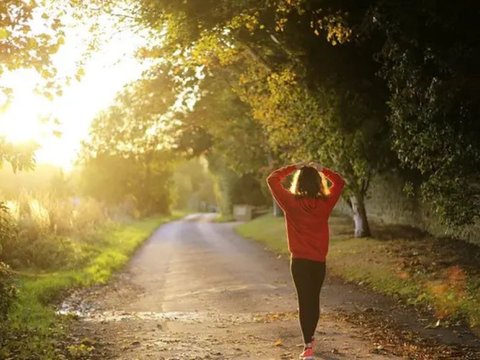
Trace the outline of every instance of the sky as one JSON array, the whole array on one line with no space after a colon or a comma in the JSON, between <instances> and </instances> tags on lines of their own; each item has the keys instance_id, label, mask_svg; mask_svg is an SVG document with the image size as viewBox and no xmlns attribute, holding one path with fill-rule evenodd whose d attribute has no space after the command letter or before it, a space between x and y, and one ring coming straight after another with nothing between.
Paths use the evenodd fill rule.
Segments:
<instances>
[{"instance_id":1,"label":"sky","mask_svg":"<svg viewBox=\"0 0 480 360\"><path fill-rule=\"evenodd\" d=\"M38 163L48 163L60 166L68 171L72 168L82 141L87 138L91 122L99 111L108 107L112 103L116 93L127 83L139 78L145 66L133 56L138 47L144 44L146 38L126 29L119 31L105 18L102 23L108 41L86 61L84 68L86 74L78 81L74 80L70 86L64 88L63 95L51 101L35 93L35 87L40 77L32 70L18 70L1 77L1 86L9 86L13 88L13 100L5 112L0 112L0 135L13 142L35 141L41 146L35 156ZM65 44L52 59L60 74L76 73L76 65L81 58L90 37L86 25L76 24L72 20L66 33ZM56 118L61 122L56 126L52 121L46 122L41 118ZM54 130L60 133L60 137L54 136Z\"/></svg>"}]
</instances>

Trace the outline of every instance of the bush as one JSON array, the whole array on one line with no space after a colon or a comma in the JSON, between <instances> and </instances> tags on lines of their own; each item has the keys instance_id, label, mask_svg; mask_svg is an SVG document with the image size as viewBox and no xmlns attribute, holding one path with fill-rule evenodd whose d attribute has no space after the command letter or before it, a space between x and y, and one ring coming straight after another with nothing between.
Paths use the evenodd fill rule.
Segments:
<instances>
[{"instance_id":1,"label":"bush","mask_svg":"<svg viewBox=\"0 0 480 360\"><path fill-rule=\"evenodd\" d=\"M2 205L0 215L0 261L6 262L14 268L31 268L44 269L73 268L84 263L89 252L88 248L95 242L92 235L109 221L105 206L97 200L89 198L59 198L46 193L37 198L28 193L23 193L16 199Z\"/></svg>"},{"instance_id":2,"label":"bush","mask_svg":"<svg viewBox=\"0 0 480 360\"><path fill-rule=\"evenodd\" d=\"M16 297L16 288L14 285L14 278L8 266L4 263L0 261L0 323L6 320L9 309Z\"/></svg>"},{"instance_id":3,"label":"bush","mask_svg":"<svg viewBox=\"0 0 480 360\"><path fill-rule=\"evenodd\" d=\"M18 244L21 246L22 252L18 254L18 258L22 260L22 265L38 269L49 270L53 270L61 268L71 268L75 267L82 262L81 256L82 254L82 244L76 242L68 237L51 235L47 235L39 238L28 246L28 239L24 239Z\"/></svg>"},{"instance_id":4,"label":"bush","mask_svg":"<svg viewBox=\"0 0 480 360\"><path fill-rule=\"evenodd\" d=\"M5 203L0 202L0 261L5 260L6 257L9 257L9 254L15 246L14 242L16 238L16 230L14 222L8 212L8 209Z\"/></svg>"},{"instance_id":5,"label":"bush","mask_svg":"<svg viewBox=\"0 0 480 360\"><path fill-rule=\"evenodd\" d=\"M78 233L90 232L105 224L109 220L107 214L105 205L98 201L92 198L75 198L72 200L75 206L73 213L72 220L75 225L74 229Z\"/></svg>"}]
</instances>

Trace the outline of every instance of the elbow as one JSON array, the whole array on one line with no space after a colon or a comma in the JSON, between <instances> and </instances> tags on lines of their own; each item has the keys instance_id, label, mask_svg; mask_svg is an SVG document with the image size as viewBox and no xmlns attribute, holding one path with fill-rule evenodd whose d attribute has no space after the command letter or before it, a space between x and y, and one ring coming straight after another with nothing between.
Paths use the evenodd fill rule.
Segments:
<instances>
[{"instance_id":1,"label":"elbow","mask_svg":"<svg viewBox=\"0 0 480 360\"><path fill-rule=\"evenodd\" d=\"M335 182L332 188L330 188L331 193L335 194L339 196L343 190L345 186L345 181L342 181L344 180L340 178L341 179L337 179L339 180Z\"/></svg>"},{"instance_id":2,"label":"elbow","mask_svg":"<svg viewBox=\"0 0 480 360\"><path fill-rule=\"evenodd\" d=\"M270 185L271 184L271 180L270 177L267 177L266 180L267 185Z\"/></svg>"},{"instance_id":3,"label":"elbow","mask_svg":"<svg viewBox=\"0 0 480 360\"><path fill-rule=\"evenodd\" d=\"M271 175L269 175L266 179L267 184L270 185L274 183L275 181L275 176Z\"/></svg>"},{"instance_id":4,"label":"elbow","mask_svg":"<svg viewBox=\"0 0 480 360\"><path fill-rule=\"evenodd\" d=\"M339 187L342 188L346 185L346 183L345 179L341 176L337 174L337 177L336 182L337 182Z\"/></svg>"}]
</instances>

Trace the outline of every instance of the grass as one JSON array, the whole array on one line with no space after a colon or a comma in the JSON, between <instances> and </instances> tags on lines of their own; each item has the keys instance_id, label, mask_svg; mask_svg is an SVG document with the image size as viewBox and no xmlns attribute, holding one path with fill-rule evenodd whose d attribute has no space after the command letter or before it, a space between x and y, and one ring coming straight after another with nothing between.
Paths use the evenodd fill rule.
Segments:
<instances>
[{"instance_id":1,"label":"grass","mask_svg":"<svg viewBox=\"0 0 480 360\"><path fill-rule=\"evenodd\" d=\"M372 226L376 238L354 239L351 221L344 217L332 216L329 223L331 236L328 260L329 271L347 281L364 285L377 292L397 298L404 302L424 308L433 309L437 318L446 321L462 320L472 327L480 327L480 271L477 266L480 255L480 247L449 239L437 239L409 228L392 226ZM276 218L271 215L266 215L235 227L236 231L243 236L261 242L269 249L277 253L288 254L283 218Z\"/></svg>"},{"instance_id":2,"label":"grass","mask_svg":"<svg viewBox=\"0 0 480 360\"><path fill-rule=\"evenodd\" d=\"M261 242L268 250L281 254L288 254L289 252L287 246L285 231L284 219L279 217L275 217L272 215L267 215L258 217L246 223L238 225L235 229L238 233L244 237Z\"/></svg>"},{"instance_id":3,"label":"grass","mask_svg":"<svg viewBox=\"0 0 480 360\"><path fill-rule=\"evenodd\" d=\"M161 224L180 216L180 213L170 217L155 217L126 224L116 225L105 228L97 234L96 241L87 249L92 258L86 265L78 269L68 270L60 270L49 273L39 273L24 271L24 275L19 278L19 295L18 300L10 312L8 325L10 336L0 348L0 358L30 359L53 359L58 358L59 342L63 335L66 322L55 315L55 308L52 304L56 302L69 291L75 288L104 283L108 281L112 274L126 263L134 252L153 231Z\"/></svg>"}]
</instances>

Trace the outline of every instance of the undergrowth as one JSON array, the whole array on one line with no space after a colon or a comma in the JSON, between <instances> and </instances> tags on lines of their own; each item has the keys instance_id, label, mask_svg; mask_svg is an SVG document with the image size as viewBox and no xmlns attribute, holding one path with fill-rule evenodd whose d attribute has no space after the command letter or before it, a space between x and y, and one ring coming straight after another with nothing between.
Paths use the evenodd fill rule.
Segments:
<instances>
[{"instance_id":1,"label":"undergrowth","mask_svg":"<svg viewBox=\"0 0 480 360\"><path fill-rule=\"evenodd\" d=\"M161 224L174 217L154 217L149 219L123 224L109 225L96 233L93 241L78 249L81 253L88 254L88 260L76 269L68 266L50 271L40 271L36 269L24 269L16 271L18 292L16 300L8 314L8 321L2 325L6 328L4 332L5 336L0 340L0 359L9 358L30 360L59 358L62 347L67 345L60 341L65 334L66 320L55 314L55 304L68 292L75 288L105 283L113 273L125 264L133 253L152 232Z\"/></svg>"}]
</instances>

